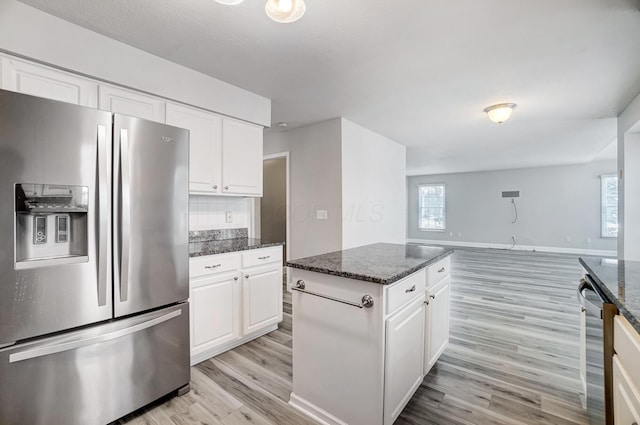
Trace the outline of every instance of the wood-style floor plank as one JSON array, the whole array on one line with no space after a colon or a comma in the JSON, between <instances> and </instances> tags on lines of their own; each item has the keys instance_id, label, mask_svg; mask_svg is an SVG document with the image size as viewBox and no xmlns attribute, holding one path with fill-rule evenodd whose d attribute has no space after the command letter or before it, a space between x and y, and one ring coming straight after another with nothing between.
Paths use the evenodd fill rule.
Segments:
<instances>
[{"instance_id":1,"label":"wood-style floor plank","mask_svg":"<svg viewBox=\"0 0 640 425\"><path fill-rule=\"evenodd\" d=\"M458 249L452 258L451 303L451 337L449 346L397 420L395 425L580 425L589 423L582 405L579 375L579 310L574 293L582 272L576 256L533 252L478 249ZM316 423L287 404L292 382L292 333L291 294L284 293L284 320L276 330L252 342L206 361L192 368L192 391L183 397L160 401L120 420L120 424L157 425L208 424L213 425L312 425Z\"/></svg>"}]
</instances>

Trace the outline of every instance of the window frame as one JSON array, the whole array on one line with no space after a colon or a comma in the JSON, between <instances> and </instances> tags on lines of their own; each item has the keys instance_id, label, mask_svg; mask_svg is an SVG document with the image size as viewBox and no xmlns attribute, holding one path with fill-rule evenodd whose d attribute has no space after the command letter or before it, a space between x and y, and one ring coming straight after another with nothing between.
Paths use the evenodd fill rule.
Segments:
<instances>
[{"instance_id":1,"label":"window frame","mask_svg":"<svg viewBox=\"0 0 640 425\"><path fill-rule=\"evenodd\" d=\"M602 174L600 177L600 187L601 201L600 205L601 227L601 238L612 239L616 239L619 237L617 235L613 235L606 230L606 209L608 205L605 203L606 197L606 180L611 178L618 179L618 175L614 173L608 174ZM618 208L619 204L615 206ZM618 194L618 200L619 198L619 192Z\"/></svg>"},{"instance_id":2,"label":"window frame","mask_svg":"<svg viewBox=\"0 0 640 425\"><path fill-rule=\"evenodd\" d=\"M417 226L419 231L432 232L446 232L446 223L447 207L446 209L447 201L447 189L445 183L422 183L417 185L417 192L418 221ZM443 189L443 196L442 217L443 227L440 229L421 227L422 205L422 201L420 192L422 187L432 187L435 186L441 186Z\"/></svg>"}]
</instances>

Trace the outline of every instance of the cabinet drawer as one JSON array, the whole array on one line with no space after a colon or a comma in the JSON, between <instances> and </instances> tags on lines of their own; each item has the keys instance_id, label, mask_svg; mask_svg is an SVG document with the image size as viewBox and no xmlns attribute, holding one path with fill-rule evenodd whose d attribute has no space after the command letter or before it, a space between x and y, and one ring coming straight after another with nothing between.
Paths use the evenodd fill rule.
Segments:
<instances>
[{"instance_id":1,"label":"cabinet drawer","mask_svg":"<svg viewBox=\"0 0 640 425\"><path fill-rule=\"evenodd\" d=\"M614 319L614 349L618 356L621 363L630 374L631 383L636 387L640 389L640 337L636 331L623 316L617 315Z\"/></svg>"},{"instance_id":2,"label":"cabinet drawer","mask_svg":"<svg viewBox=\"0 0 640 425\"><path fill-rule=\"evenodd\" d=\"M451 258L447 257L443 259L427 268L427 287L430 287L438 283L450 274L450 259Z\"/></svg>"},{"instance_id":3,"label":"cabinet drawer","mask_svg":"<svg viewBox=\"0 0 640 425\"><path fill-rule=\"evenodd\" d=\"M426 271L423 269L392 285L386 288L385 287L386 309L386 314L392 313L413 299L417 296L424 297L424 293L426 288L426 279L425 277Z\"/></svg>"},{"instance_id":4,"label":"cabinet drawer","mask_svg":"<svg viewBox=\"0 0 640 425\"><path fill-rule=\"evenodd\" d=\"M190 278L223 272L234 271L240 268L240 255L236 253L231 254L224 254L190 258Z\"/></svg>"},{"instance_id":5,"label":"cabinet drawer","mask_svg":"<svg viewBox=\"0 0 640 425\"><path fill-rule=\"evenodd\" d=\"M255 266L276 262L282 262L282 246L278 246L276 247L264 248L252 250L244 251L242 254L242 266L243 268Z\"/></svg>"}]
</instances>

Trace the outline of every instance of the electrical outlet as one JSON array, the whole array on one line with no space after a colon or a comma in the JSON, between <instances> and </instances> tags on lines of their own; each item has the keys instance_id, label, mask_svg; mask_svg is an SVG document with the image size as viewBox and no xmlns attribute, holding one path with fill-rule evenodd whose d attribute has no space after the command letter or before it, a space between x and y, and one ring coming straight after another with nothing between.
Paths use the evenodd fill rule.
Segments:
<instances>
[{"instance_id":1,"label":"electrical outlet","mask_svg":"<svg viewBox=\"0 0 640 425\"><path fill-rule=\"evenodd\" d=\"M461 232L458 232L457 234L458 238L462 237L462 236Z\"/></svg>"},{"instance_id":2,"label":"electrical outlet","mask_svg":"<svg viewBox=\"0 0 640 425\"><path fill-rule=\"evenodd\" d=\"M232 211L226 211L225 215L226 223L231 223L233 222L232 215Z\"/></svg>"},{"instance_id":3,"label":"electrical outlet","mask_svg":"<svg viewBox=\"0 0 640 425\"><path fill-rule=\"evenodd\" d=\"M451 231L449 234L450 237L453 237L454 235L453 231L452 233Z\"/></svg>"},{"instance_id":4,"label":"electrical outlet","mask_svg":"<svg viewBox=\"0 0 640 425\"><path fill-rule=\"evenodd\" d=\"M317 210L316 212L316 216L318 220L327 220L328 218L328 211L326 210Z\"/></svg>"},{"instance_id":5,"label":"electrical outlet","mask_svg":"<svg viewBox=\"0 0 640 425\"><path fill-rule=\"evenodd\" d=\"M586 244L589 245L592 243L592 239L590 237L586 237Z\"/></svg>"},{"instance_id":6,"label":"electrical outlet","mask_svg":"<svg viewBox=\"0 0 640 425\"><path fill-rule=\"evenodd\" d=\"M571 236L567 235L565 238L566 243L570 243L572 240Z\"/></svg>"}]
</instances>

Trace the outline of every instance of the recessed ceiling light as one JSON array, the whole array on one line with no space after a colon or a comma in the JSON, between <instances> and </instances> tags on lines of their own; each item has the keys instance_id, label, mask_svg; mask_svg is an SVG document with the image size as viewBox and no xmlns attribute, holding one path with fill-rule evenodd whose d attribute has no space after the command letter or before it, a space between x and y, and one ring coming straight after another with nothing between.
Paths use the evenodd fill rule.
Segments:
<instances>
[{"instance_id":1,"label":"recessed ceiling light","mask_svg":"<svg viewBox=\"0 0 640 425\"><path fill-rule=\"evenodd\" d=\"M284 122L279 122L278 121L277 126L281 128L285 128L288 127L288 123Z\"/></svg>"},{"instance_id":2,"label":"recessed ceiling light","mask_svg":"<svg viewBox=\"0 0 640 425\"><path fill-rule=\"evenodd\" d=\"M503 103L490 106L483 110L488 114L489 119L495 123L503 123L511 117L513 109L518 106L514 103Z\"/></svg>"},{"instance_id":3,"label":"recessed ceiling light","mask_svg":"<svg viewBox=\"0 0 640 425\"><path fill-rule=\"evenodd\" d=\"M295 22L303 16L306 10L306 6L304 0L267 0L265 6L265 13L273 20L280 23L288 23Z\"/></svg>"},{"instance_id":4,"label":"recessed ceiling light","mask_svg":"<svg viewBox=\"0 0 640 425\"><path fill-rule=\"evenodd\" d=\"M237 5L243 2L243 0L214 0L217 2L226 5Z\"/></svg>"}]
</instances>

